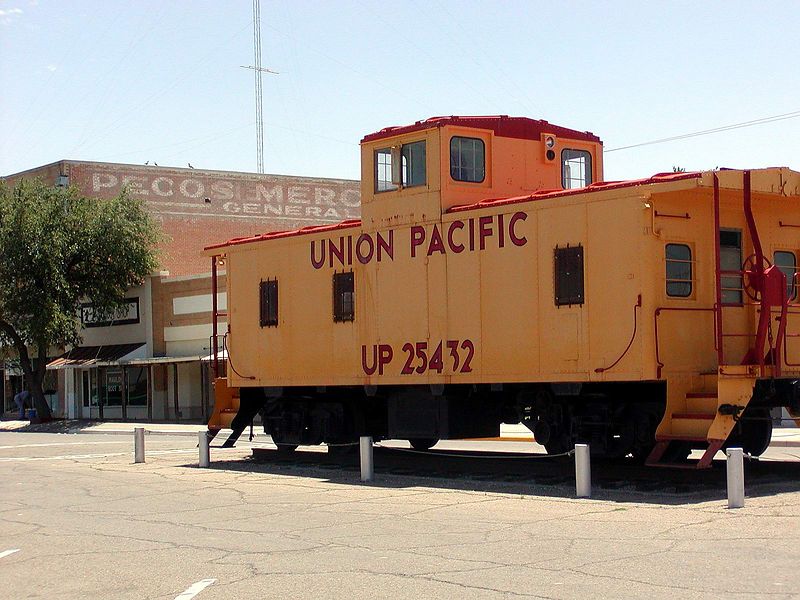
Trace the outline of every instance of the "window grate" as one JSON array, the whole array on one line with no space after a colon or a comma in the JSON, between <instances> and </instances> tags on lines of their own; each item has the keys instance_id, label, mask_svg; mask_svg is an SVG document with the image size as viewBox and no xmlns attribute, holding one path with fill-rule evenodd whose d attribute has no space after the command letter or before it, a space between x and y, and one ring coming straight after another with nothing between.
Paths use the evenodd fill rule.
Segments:
<instances>
[{"instance_id":1,"label":"window grate","mask_svg":"<svg viewBox=\"0 0 800 600\"><path fill-rule=\"evenodd\" d=\"M262 280L259 287L260 307L260 327L278 327L278 285L277 278L273 280Z\"/></svg>"},{"instance_id":2,"label":"window grate","mask_svg":"<svg viewBox=\"0 0 800 600\"><path fill-rule=\"evenodd\" d=\"M354 321L355 309L354 304L355 300L354 285L354 274L351 270L350 272L334 273L333 278L333 322L345 322Z\"/></svg>"},{"instance_id":3,"label":"window grate","mask_svg":"<svg viewBox=\"0 0 800 600\"><path fill-rule=\"evenodd\" d=\"M561 248L556 247L554 252L555 272L555 302L556 306L573 305L584 305L584 259L583 246L578 246Z\"/></svg>"}]
</instances>

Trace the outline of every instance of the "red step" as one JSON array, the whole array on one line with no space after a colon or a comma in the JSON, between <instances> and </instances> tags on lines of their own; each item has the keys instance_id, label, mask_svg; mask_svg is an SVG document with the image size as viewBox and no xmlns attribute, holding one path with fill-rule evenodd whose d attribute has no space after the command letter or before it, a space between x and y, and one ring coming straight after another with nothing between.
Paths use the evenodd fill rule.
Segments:
<instances>
[{"instance_id":1,"label":"red step","mask_svg":"<svg viewBox=\"0 0 800 600\"><path fill-rule=\"evenodd\" d=\"M671 418L675 419L702 420L713 420L716 414L687 412L682 413L673 413Z\"/></svg>"},{"instance_id":2,"label":"red step","mask_svg":"<svg viewBox=\"0 0 800 600\"><path fill-rule=\"evenodd\" d=\"M707 437L689 436L684 436L668 434L664 434L662 435L656 435L656 442L680 441L691 442L707 442Z\"/></svg>"}]
</instances>

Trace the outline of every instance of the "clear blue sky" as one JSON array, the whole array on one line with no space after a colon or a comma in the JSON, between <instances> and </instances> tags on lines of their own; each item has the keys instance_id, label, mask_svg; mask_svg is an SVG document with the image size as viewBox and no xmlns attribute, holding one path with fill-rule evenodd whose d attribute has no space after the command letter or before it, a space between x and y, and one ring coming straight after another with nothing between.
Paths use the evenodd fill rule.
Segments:
<instances>
[{"instance_id":1,"label":"clear blue sky","mask_svg":"<svg viewBox=\"0 0 800 600\"><path fill-rule=\"evenodd\" d=\"M505 114L538 118L600 135L608 149L800 110L800 79L798 73L800 2L573 2L436 0L380 1L261 1L263 64L281 74L264 76L265 160L267 173L359 178L358 139L367 132L436 115L459 114ZM100 1L0 0L0 175L63 159L140 163L247 171L256 170L253 75L239 66L253 64L251 1ZM800 116L767 124L606 154L606 179L641 177L679 165L688 168L789 166L800 171Z\"/></svg>"}]
</instances>

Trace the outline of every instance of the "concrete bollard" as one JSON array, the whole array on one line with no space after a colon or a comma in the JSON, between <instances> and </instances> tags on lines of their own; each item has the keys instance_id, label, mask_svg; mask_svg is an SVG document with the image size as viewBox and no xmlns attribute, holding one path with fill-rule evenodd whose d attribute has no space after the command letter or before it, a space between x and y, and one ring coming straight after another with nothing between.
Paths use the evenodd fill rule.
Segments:
<instances>
[{"instance_id":1,"label":"concrete bollard","mask_svg":"<svg viewBox=\"0 0 800 600\"><path fill-rule=\"evenodd\" d=\"M591 498L591 472L590 449L589 444L575 444L575 462L576 484L576 494L578 498Z\"/></svg>"},{"instance_id":2,"label":"concrete bollard","mask_svg":"<svg viewBox=\"0 0 800 600\"><path fill-rule=\"evenodd\" d=\"M210 454L208 433L207 430L198 431L199 464L197 465L201 468L208 468L210 465Z\"/></svg>"},{"instance_id":3,"label":"concrete bollard","mask_svg":"<svg viewBox=\"0 0 800 600\"><path fill-rule=\"evenodd\" d=\"M360 453L361 475L361 482L369 482L373 481L374 477L373 448L373 437L363 436L360 439Z\"/></svg>"},{"instance_id":4,"label":"concrete bollard","mask_svg":"<svg viewBox=\"0 0 800 600\"><path fill-rule=\"evenodd\" d=\"M144 428L140 427L136 427L134 430L134 445L135 463L145 463L145 451Z\"/></svg>"},{"instance_id":5,"label":"concrete bollard","mask_svg":"<svg viewBox=\"0 0 800 600\"><path fill-rule=\"evenodd\" d=\"M727 480L728 508L740 508L744 507L744 479L743 452L743 448L729 448L726 453L727 457Z\"/></svg>"}]
</instances>

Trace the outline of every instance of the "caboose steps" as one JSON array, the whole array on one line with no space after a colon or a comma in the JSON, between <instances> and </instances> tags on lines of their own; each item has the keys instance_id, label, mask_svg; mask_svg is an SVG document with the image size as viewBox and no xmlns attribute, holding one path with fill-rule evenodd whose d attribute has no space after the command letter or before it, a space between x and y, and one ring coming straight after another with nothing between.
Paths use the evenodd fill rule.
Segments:
<instances>
[{"instance_id":1,"label":"caboose steps","mask_svg":"<svg viewBox=\"0 0 800 600\"><path fill-rule=\"evenodd\" d=\"M674 460L683 463L692 448L705 449L704 455L696 464L696 468L709 468L714 457L728 439L753 396L756 378L749 366L735 365L722 365L713 377L716 381L712 390L712 374L702 374L694 382L700 385L682 393L677 389L668 399L667 409L656 436L656 445L646 460L646 464L664 466L662 459L674 465Z\"/></svg>"}]
</instances>

